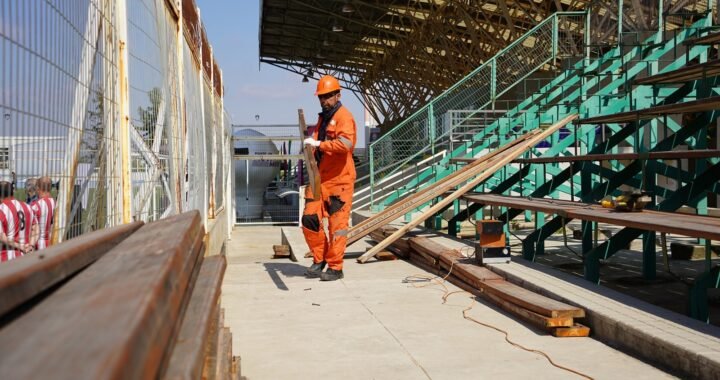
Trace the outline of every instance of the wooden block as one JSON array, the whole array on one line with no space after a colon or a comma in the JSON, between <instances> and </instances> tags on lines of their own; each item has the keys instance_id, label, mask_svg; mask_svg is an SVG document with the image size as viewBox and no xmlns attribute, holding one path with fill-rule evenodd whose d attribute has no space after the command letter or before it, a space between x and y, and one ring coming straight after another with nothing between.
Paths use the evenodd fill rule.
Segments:
<instances>
[{"instance_id":1,"label":"wooden block","mask_svg":"<svg viewBox=\"0 0 720 380\"><path fill-rule=\"evenodd\" d=\"M576 322L573 326L569 327L560 327L548 329L554 337L588 337L590 333L590 328Z\"/></svg>"},{"instance_id":2,"label":"wooden block","mask_svg":"<svg viewBox=\"0 0 720 380\"><path fill-rule=\"evenodd\" d=\"M388 251L381 251L376 255L376 259L382 261L388 261L397 260L397 256L395 256L392 252Z\"/></svg>"},{"instance_id":3,"label":"wooden block","mask_svg":"<svg viewBox=\"0 0 720 380\"><path fill-rule=\"evenodd\" d=\"M206 258L203 262L197 279L194 285L190 300L181 325L164 377L175 379L196 379L201 378L208 339L211 334L212 319L216 316L216 311L219 307L220 291L223 277L226 267L226 260L224 256L213 256Z\"/></svg>"},{"instance_id":4,"label":"wooden block","mask_svg":"<svg viewBox=\"0 0 720 380\"><path fill-rule=\"evenodd\" d=\"M275 259L280 258L290 258L291 254L290 247L287 245L273 245L273 247L274 255L271 257Z\"/></svg>"},{"instance_id":5,"label":"wooden block","mask_svg":"<svg viewBox=\"0 0 720 380\"><path fill-rule=\"evenodd\" d=\"M127 224L108 228L88 233L40 251L3 263L0 267L0 315L3 315L21 304L31 299L52 286L73 275L98 259L141 227L144 222L134 222Z\"/></svg>"},{"instance_id":6,"label":"wooden block","mask_svg":"<svg viewBox=\"0 0 720 380\"><path fill-rule=\"evenodd\" d=\"M145 225L124 240L95 263L71 279L41 303L0 330L0 347L13 347L0 356L0 372L3 378L13 379L46 378L58 379L101 378L154 378L161 372L161 366L166 359L166 350L173 342L173 334L177 329L191 279L199 269L196 264L202 256L204 231L199 212L191 211Z\"/></svg>"},{"instance_id":7,"label":"wooden block","mask_svg":"<svg viewBox=\"0 0 720 380\"><path fill-rule=\"evenodd\" d=\"M231 379L238 380L242 379L241 358L240 356L233 356L232 359L231 375Z\"/></svg>"},{"instance_id":8,"label":"wooden block","mask_svg":"<svg viewBox=\"0 0 720 380\"><path fill-rule=\"evenodd\" d=\"M290 252L290 248L289 245L273 245L273 250L275 253L276 254L288 254L288 256Z\"/></svg>"}]
</instances>

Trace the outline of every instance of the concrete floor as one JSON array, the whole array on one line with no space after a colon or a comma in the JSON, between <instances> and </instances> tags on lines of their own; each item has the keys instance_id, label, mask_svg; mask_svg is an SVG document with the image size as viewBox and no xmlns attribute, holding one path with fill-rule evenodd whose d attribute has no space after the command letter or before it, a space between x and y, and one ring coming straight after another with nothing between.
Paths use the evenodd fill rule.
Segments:
<instances>
[{"instance_id":1,"label":"concrete floor","mask_svg":"<svg viewBox=\"0 0 720 380\"><path fill-rule=\"evenodd\" d=\"M494 307L473 300L466 294L451 295L447 304L442 304L443 289L439 286L416 288L402 280L414 274L428 275L420 269L404 261L376 262L360 265L353 258L365 251L365 242L358 242L347 250L344 281L330 282L306 279L301 275L309 261L295 263L285 259L271 259L273 244L280 244L280 227L261 226L255 227L236 227L227 248L228 264L223 286L222 303L225 310L225 323L233 333L233 354L241 356L242 374L249 379L397 379L479 379L503 377L509 379L573 379L581 376L554 367L543 357L508 344L502 333L463 318L462 310L473 304L469 313L473 318L509 332L511 340L523 346L545 352L558 364L578 371L597 379L631 378L635 380L670 378L666 373L590 338L556 338L529 327ZM448 282L448 291L459 290Z\"/></svg>"}]
</instances>

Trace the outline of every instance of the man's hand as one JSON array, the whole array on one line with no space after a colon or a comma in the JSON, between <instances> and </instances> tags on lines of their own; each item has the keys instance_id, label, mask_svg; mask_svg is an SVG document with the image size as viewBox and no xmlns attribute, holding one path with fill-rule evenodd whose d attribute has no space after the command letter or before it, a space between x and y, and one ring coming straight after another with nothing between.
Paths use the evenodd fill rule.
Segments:
<instances>
[{"instance_id":1,"label":"man's hand","mask_svg":"<svg viewBox=\"0 0 720 380\"><path fill-rule=\"evenodd\" d=\"M314 139L311 137L304 139L304 144L306 145L310 145L314 147L319 147L321 142Z\"/></svg>"}]
</instances>

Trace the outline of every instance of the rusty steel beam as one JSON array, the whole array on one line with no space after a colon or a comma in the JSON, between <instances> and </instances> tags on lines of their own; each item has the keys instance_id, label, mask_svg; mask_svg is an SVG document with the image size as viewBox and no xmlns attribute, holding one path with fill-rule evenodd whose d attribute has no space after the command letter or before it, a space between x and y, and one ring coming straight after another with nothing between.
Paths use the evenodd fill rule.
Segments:
<instances>
[{"instance_id":1,"label":"rusty steel beam","mask_svg":"<svg viewBox=\"0 0 720 380\"><path fill-rule=\"evenodd\" d=\"M220 293L223 278L227 264L224 256L213 256L204 259L190 298L169 362L168 367L164 374L164 378L177 379L197 379L201 378L205 357L205 353L209 337L212 332L211 328L214 317L219 309Z\"/></svg>"},{"instance_id":2,"label":"rusty steel beam","mask_svg":"<svg viewBox=\"0 0 720 380\"><path fill-rule=\"evenodd\" d=\"M202 258L204 231L199 211L191 211L143 226L89 267L62 286L49 297L22 316L0 330L0 347L13 347L0 356L0 373L7 379L31 379L46 378L61 379L156 378L168 360L167 347L172 346L174 337L180 325L178 321L187 303L187 291L199 268L198 261Z\"/></svg>"},{"instance_id":3,"label":"rusty steel beam","mask_svg":"<svg viewBox=\"0 0 720 380\"><path fill-rule=\"evenodd\" d=\"M95 231L19 258L0 265L0 315L4 315L14 308L40 294L54 285L72 276L98 259L108 251L117 245L142 226L142 221L127 224Z\"/></svg>"}]
</instances>

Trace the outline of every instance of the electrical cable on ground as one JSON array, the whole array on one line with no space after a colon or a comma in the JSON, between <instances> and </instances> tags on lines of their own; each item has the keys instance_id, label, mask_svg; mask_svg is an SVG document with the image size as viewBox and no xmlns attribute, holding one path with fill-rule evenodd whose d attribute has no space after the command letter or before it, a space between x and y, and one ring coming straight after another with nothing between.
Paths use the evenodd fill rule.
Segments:
<instances>
[{"instance_id":1,"label":"electrical cable on ground","mask_svg":"<svg viewBox=\"0 0 720 380\"><path fill-rule=\"evenodd\" d=\"M447 274L443 277L437 276L432 277L422 274L416 274L408 276L401 282L405 283L409 283L416 288L422 288L434 285L441 285L445 292L442 298L444 305L451 294L466 293L471 296L471 303L463 311L463 318L476 323L480 325L497 331L503 334L506 342L513 346L521 349L544 357L552 366L577 375L588 380L595 380L592 377L574 369L555 363L549 355L541 350L529 348L511 340L508 332L491 324L480 321L474 318L468 314L477 301L474 299L475 295L465 290L450 291L445 284L452 271L455 261L453 261ZM415 284L422 281L427 283L420 285Z\"/></svg>"}]
</instances>

